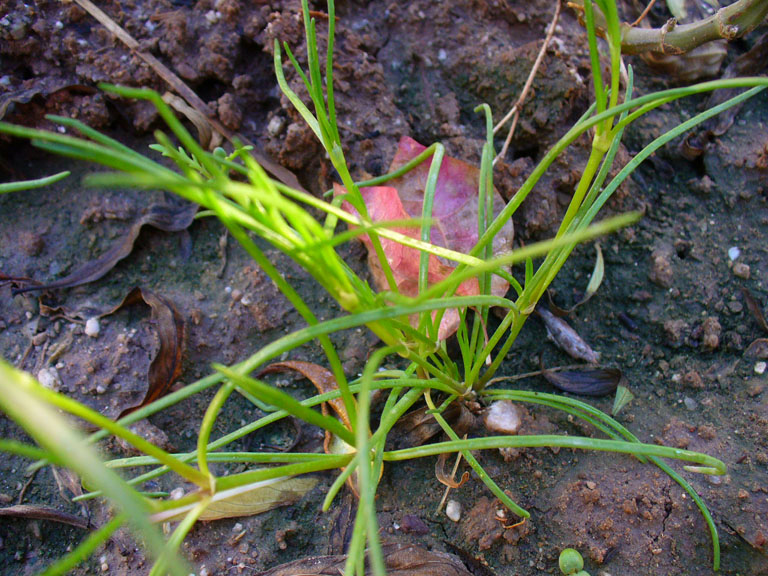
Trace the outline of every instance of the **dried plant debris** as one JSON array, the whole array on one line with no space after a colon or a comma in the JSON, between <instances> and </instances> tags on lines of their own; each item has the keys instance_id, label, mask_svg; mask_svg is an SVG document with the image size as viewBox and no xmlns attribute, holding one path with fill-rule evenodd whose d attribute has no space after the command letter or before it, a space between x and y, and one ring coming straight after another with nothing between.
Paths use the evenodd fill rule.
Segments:
<instances>
[{"instance_id":1,"label":"dried plant debris","mask_svg":"<svg viewBox=\"0 0 768 576\"><path fill-rule=\"evenodd\" d=\"M89 521L85 518L71 514L43 505L34 505L20 504L13 506L0 508L0 517L50 521L69 525L83 529L91 529Z\"/></svg>"},{"instance_id":2,"label":"dried plant debris","mask_svg":"<svg viewBox=\"0 0 768 576\"><path fill-rule=\"evenodd\" d=\"M394 444L396 448L402 448L423 445L435 436L442 433L442 429L427 406L424 406L408 413L399 419L393 430ZM451 426L457 435L461 436L470 430L475 425L475 417L463 402L454 401L442 412L442 416Z\"/></svg>"},{"instance_id":3,"label":"dried plant debris","mask_svg":"<svg viewBox=\"0 0 768 576\"><path fill-rule=\"evenodd\" d=\"M278 372L287 372L291 371L299 373L312 383L320 394L338 390L338 385L334 376L329 370L317 364L303 361L285 361L271 364L265 368L259 373L259 378L263 375ZM328 401L328 402L338 417L346 427L351 429L350 421L343 402L340 397Z\"/></svg>"},{"instance_id":4,"label":"dried plant debris","mask_svg":"<svg viewBox=\"0 0 768 576\"><path fill-rule=\"evenodd\" d=\"M319 482L317 478L306 476L300 477L281 477L258 482L248 485L218 492L214 495L210 504L200 516L200 520L207 521L256 515L276 508L293 504L299 500ZM192 509L197 505L197 501L185 506L156 513L151 519L156 522L163 522L181 519Z\"/></svg>"},{"instance_id":5,"label":"dried plant debris","mask_svg":"<svg viewBox=\"0 0 768 576\"><path fill-rule=\"evenodd\" d=\"M680 143L679 149L683 156L690 160L694 160L706 152L708 145L713 139L726 133L733 124L743 104L739 104L702 123L698 129L688 134ZM727 66L721 77L723 79L754 75L758 75L768 67L768 33L761 36L750 50L737 58ZM739 89L728 89L713 91L707 100L707 109L717 106L738 93Z\"/></svg>"},{"instance_id":6,"label":"dried plant debris","mask_svg":"<svg viewBox=\"0 0 768 576\"><path fill-rule=\"evenodd\" d=\"M387 543L382 546L386 569L389 576L472 576L463 563L456 557L445 553L431 551L412 545L393 543ZM260 576L337 576L343 572L346 560L346 555L311 557L284 564L259 574Z\"/></svg>"},{"instance_id":7,"label":"dried plant debris","mask_svg":"<svg viewBox=\"0 0 768 576\"><path fill-rule=\"evenodd\" d=\"M599 362L599 354L595 352L565 320L555 315L546 308L539 306L536 311L546 327L549 338L560 348L575 359L583 360L592 364Z\"/></svg>"},{"instance_id":8,"label":"dried plant debris","mask_svg":"<svg viewBox=\"0 0 768 576\"><path fill-rule=\"evenodd\" d=\"M563 391L578 395L593 396L602 396L613 393L622 380L622 373L619 369L593 366L585 367L583 369L575 368L560 371L548 370L542 364L541 369L542 376L555 387Z\"/></svg>"},{"instance_id":9,"label":"dried plant debris","mask_svg":"<svg viewBox=\"0 0 768 576\"><path fill-rule=\"evenodd\" d=\"M66 277L49 283L42 283L24 278L11 278L19 287L14 290L14 295L30 291L68 288L90 283L103 277L121 260L130 254L142 228L147 225L166 232L176 232L184 230L190 226L198 209L196 204L185 203L180 205L172 205L160 204L150 207L147 212L134 222L127 233L117 240L113 246L98 258L85 264Z\"/></svg>"},{"instance_id":10,"label":"dried plant debris","mask_svg":"<svg viewBox=\"0 0 768 576\"><path fill-rule=\"evenodd\" d=\"M122 411L118 419L164 396L181 374L184 345L185 321L171 300L147 289L136 287L130 291L120 304L102 316L113 314L122 308L141 301L150 307L152 322L156 326L160 344L157 354L151 361L148 374L148 388L145 396L141 403Z\"/></svg>"}]
</instances>

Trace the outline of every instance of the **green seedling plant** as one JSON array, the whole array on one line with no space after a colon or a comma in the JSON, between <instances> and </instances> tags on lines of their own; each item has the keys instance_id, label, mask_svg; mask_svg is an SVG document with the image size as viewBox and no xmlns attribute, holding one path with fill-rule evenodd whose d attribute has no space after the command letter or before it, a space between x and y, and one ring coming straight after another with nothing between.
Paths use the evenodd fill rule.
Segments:
<instances>
[{"instance_id":1,"label":"green seedling plant","mask_svg":"<svg viewBox=\"0 0 768 576\"><path fill-rule=\"evenodd\" d=\"M0 393L0 407L29 432L40 447L2 440L1 450L46 462L65 465L80 473L91 491L79 499L107 496L116 508L115 518L45 573L58 575L86 556L116 528L126 522L140 530L155 561L151 574L188 573L176 552L196 521L226 516L221 506L244 497L260 498L265 486L289 489L289 479L327 470L341 470L322 502L326 510L347 481L354 483L359 502L344 574L364 575L366 555L373 575L386 574L376 517L376 493L386 463L460 452L484 484L511 512L524 519L530 516L489 475L472 452L498 448L557 447L625 453L661 468L692 497L711 530L714 569L719 567L719 543L712 516L689 482L663 459L687 460L686 472L725 474L723 462L705 454L641 442L615 419L584 402L559 395L498 388L497 371L537 303L578 244L636 221L634 213L594 223L599 211L621 183L656 149L707 119L751 97L768 85L766 78L720 80L633 97L631 67L626 86L621 85L621 30L615 1L596 0L608 46L609 78L604 82L591 1L584 4L596 101L543 159L498 215L492 213L494 143L490 108L478 106L486 124L478 193L478 243L466 254L430 243L433 198L444 150L438 142L394 173L357 183L349 171L337 125L333 88L334 4L328 3L327 53L323 66L317 44L316 24L303 0L308 69L304 71L286 44L284 51L307 90L309 106L290 88L283 72L282 48L275 43L275 67L279 85L322 144L347 193L330 201L293 189L270 178L244 147L210 152L202 149L155 91L106 85L103 89L115 95L152 102L176 139L158 131L153 149L174 162L174 170L139 153L73 119L50 117L53 121L80 136L36 130L0 123L1 132L29 139L39 148L113 169L87 178L90 185L164 189L203 207L198 217L217 217L281 291L306 322L306 327L273 341L234 366L215 366L215 372L114 422L2 364L1 393L20 382L24 397L17 402L37 412L55 407L101 428L88 439L93 443L111 434L128 442L144 455L108 461L102 475L89 476L87 455L46 440L49 429L16 409L16 398ZM593 136L590 155L555 238L494 257L493 241L555 159L585 132ZM461 438L443 415L450 403L470 401L486 404L501 399L536 404L563 411L592 425L607 438L548 435ZM654 140L607 182L625 127L646 113L676 99L717 89L747 87L742 94L699 114ZM170 454L129 431L129 425L211 387L217 390L201 420L195 452ZM299 401L252 375L270 362L314 340L321 346L337 387ZM359 188L382 184L431 160L421 219L404 222L373 222ZM335 440L329 453L228 452L229 444L290 415L323 429ZM264 252L264 242L294 259L338 304L345 314L322 322ZM386 440L401 417L416 406L426 406L446 434L446 441L394 450L386 449ZM384 344L372 354L359 378L348 380L330 335L359 326L368 327ZM337 246L365 234L368 238L390 289L377 292L338 255ZM420 252L417 296L400 294L380 239L392 240ZM213 429L233 392L243 395L266 415L213 440ZM142 484L171 472L196 488L177 501L141 491ZM461 357L453 359L437 333L443 313L451 308L462 311L457 337ZM437 283L428 283L430 254L455 263L454 271ZM179 521L168 541L158 545L152 522ZM491 276L502 276L512 286L509 298L491 295ZM246 464L247 470L223 476L214 474L212 463ZM371 392L385 392L380 418L371 418ZM479 294L456 295L462 281L478 278ZM335 400L339 417L319 413L316 406ZM418 239L395 231L392 226L418 226ZM495 328L488 313L493 306L506 311ZM382 368L394 356L406 363L402 369ZM48 182L42 181L5 187L7 192ZM513 265L522 268L520 281L508 271ZM341 208L342 199L350 203L356 215ZM125 481L113 472L118 469L131 476Z\"/></svg>"}]
</instances>

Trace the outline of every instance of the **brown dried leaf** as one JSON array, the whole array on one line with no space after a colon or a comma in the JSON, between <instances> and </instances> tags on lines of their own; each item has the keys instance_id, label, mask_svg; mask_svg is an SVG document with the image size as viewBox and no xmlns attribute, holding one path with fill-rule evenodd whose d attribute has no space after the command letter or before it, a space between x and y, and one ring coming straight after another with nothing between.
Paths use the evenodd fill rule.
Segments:
<instances>
[{"instance_id":1,"label":"brown dried leaf","mask_svg":"<svg viewBox=\"0 0 768 576\"><path fill-rule=\"evenodd\" d=\"M186 229L191 224L198 209L197 205L186 203L180 206L162 205L154 205L132 225L127 233L115 242L113 246L98 258L86 263L71 274L62 279L45 284L34 281L32 285L23 286L13 291L14 295L35 290L45 290L67 288L82 285L99 279L108 273L118 262L126 257L131 253L134 244L143 226L148 225L166 232L176 232ZM15 278L16 282L23 283L23 279Z\"/></svg>"},{"instance_id":2,"label":"brown dried leaf","mask_svg":"<svg viewBox=\"0 0 768 576\"><path fill-rule=\"evenodd\" d=\"M445 465L448 458L451 454L447 453L443 453L439 455L435 465L435 475L439 482L448 487L454 489L458 489L468 481L470 476L469 471L465 471L459 481L455 480L452 474L446 472Z\"/></svg>"},{"instance_id":3,"label":"brown dried leaf","mask_svg":"<svg viewBox=\"0 0 768 576\"><path fill-rule=\"evenodd\" d=\"M137 287L132 289L120 304L102 316L106 316L114 313L124 307L142 301L150 307L152 323L156 326L160 344L158 352L151 362L148 373L148 391L140 404L126 409L121 412L118 419L158 399L166 394L172 385L179 377L181 372L184 344L185 324L184 320L171 301L164 297L149 290Z\"/></svg>"},{"instance_id":4,"label":"brown dried leaf","mask_svg":"<svg viewBox=\"0 0 768 576\"><path fill-rule=\"evenodd\" d=\"M535 310L545 325L549 336L554 343L573 358L584 360L595 365L599 360L599 356L565 320L556 316L544 307L539 307Z\"/></svg>"},{"instance_id":5,"label":"brown dried leaf","mask_svg":"<svg viewBox=\"0 0 768 576\"><path fill-rule=\"evenodd\" d=\"M433 437L442 432L442 428L429 411L428 407L425 406L405 414L397 423L395 429L397 433L395 443L397 448L423 445ZM453 402L445 410L442 415L460 437L464 434L474 425L474 416L462 402Z\"/></svg>"},{"instance_id":6,"label":"brown dried leaf","mask_svg":"<svg viewBox=\"0 0 768 576\"><path fill-rule=\"evenodd\" d=\"M441 552L429 551L413 545L394 543L387 543L382 546L388 576L471 576L471 574L460 560L454 556ZM339 576L343 571L346 560L346 555L311 557L284 564L259 574L259 576Z\"/></svg>"},{"instance_id":7,"label":"brown dried leaf","mask_svg":"<svg viewBox=\"0 0 768 576\"><path fill-rule=\"evenodd\" d=\"M603 396L614 392L622 379L622 374L620 370L614 368L592 367L586 367L582 369L571 369L557 372L545 369L542 364L541 370L543 377L554 386L561 390L575 394L589 396Z\"/></svg>"},{"instance_id":8,"label":"brown dried leaf","mask_svg":"<svg viewBox=\"0 0 768 576\"><path fill-rule=\"evenodd\" d=\"M29 519L52 521L69 525L83 529L87 529L91 528L88 520L47 506L37 505L27 505L22 504L4 508L0 508L0 517L7 517Z\"/></svg>"},{"instance_id":9,"label":"brown dried leaf","mask_svg":"<svg viewBox=\"0 0 768 576\"><path fill-rule=\"evenodd\" d=\"M338 390L338 386L334 375L327 369L315 363L300 361L285 361L271 364L262 370L259 374L259 376L270 373L292 371L298 372L312 383L321 395L322 394ZM338 417L347 428L351 430L351 426L347 412L343 402L340 397L327 402L334 410Z\"/></svg>"},{"instance_id":10,"label":"brown dried leaf","mask_svg":"<svg viewBox=\"0 0 768 576\"><path fill-rule=\"evenodd\" d=\"M742 292L748 309L755 319L762 330L766 333L768 333L768 323L760 305L750 292L746 288L742 288Z\"/></svg>"}]
</instances>

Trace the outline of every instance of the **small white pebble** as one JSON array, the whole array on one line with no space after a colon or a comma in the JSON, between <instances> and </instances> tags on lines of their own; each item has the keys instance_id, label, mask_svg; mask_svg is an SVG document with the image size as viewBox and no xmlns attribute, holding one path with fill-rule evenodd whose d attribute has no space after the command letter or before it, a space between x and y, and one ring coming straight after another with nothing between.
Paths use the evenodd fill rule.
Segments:
<instances>
[{"instance_id":1,"label":"small white pebble","mask_svg":"<svg viewBox=\"0 0 768 576\"><path fill-rule=\"evenodd\" d=\"M84 330L85 334L90 337L95 338L99 335L100 331L100 323L98 317L90 317L86 322Z\"/></svg>"},{"instance_id":2,"label":"small white pebble","mask_svg":"<svg viewBox=\"0 0 768 576\"><path fill-rule=\"evenodd\" d=\"M61 384L61 380L57 370L53 367L48 367L40 370L37 375L37 378L41 385L46 388L55 391L59 391Z\"/></svg>"},{"instance_id":3,"label":"small white pebble","mask_svg":"<svg viewBox=\"0 0 768 576\"><path fill-rule=\"evenodd\" d=\"M461 504L457 501L453 500L449 500L446 505L445 513L448 518L454 522L459 522L461 515Z\"/></svg>"},{"instance_id":4,"label":"small white pebble","mask_svg":"<svg viewBox=\"0 0 768 576\"><path fill-rule=\"evenodd\" d=\"M506 400L500 400L491 404L484 416L484 423L486 428L490 431L508 435L516 435L521 425L521 417L518 409L513 402Z\"/></svg>"},{"instance_id":5,"label":"small white pebble","mask_svg":"<svg viewBox=\"0 0 768 576\"><path fill-rule=\"evenodd\" d=\"M243 530L243 526L242 524L238 522L232 528L232 532L239 533Z\"/></svg>"},{"instance_id":6,"label":"small white pebble","mask_svg":"<svg viewBox=\"0 0 768 576\"><path fill-rule=\"evenodd\" d=\"M438 60L443 61L445 61L447 58L447 54L445 50L444 49L440 49L438 52L438 57L437 55Z\"/></svg>"},{"instance_id":7,"label":"small white pebble","mask_svg":"<svg viewBox=\"0 0 768 576\"><path fill-rule=\"evenodd\" d=\"M765 373L766 369L768 366L766 362L764 361L760 361L755 364L754 368L754 372L759 375L761 375Z\"/></svg>"},{"instance_id":8,"label":"small white pebble","mask_svg":"<svg viewBox=\"0 0 768 576\"><path fill-rule=\"evenodd\" d=\"M736 261L734 260L738 259L741 254L741 250L737 247L733 247L729 248L728 253L728 255L731 261Z\"/></svg>"},{"instance_id":9,"label":"small white pebble","mask_svg":"<svg viewBox=\"0 0 768 576\"><path fill-rule=\"evenodd\" d=\"M96 388L96 393L99 395L101 395L105 393L106 392L106 388L102 385L98 385Z\"/></svg>"},{"instance_id":10,"label":"small white pebble","mask_svg":"<svg viewBox=\"0 0 768 576\"><path fill-rule=\"evenodd\" d=\"M285 122L283 118L279 116L273 116L268 123L267 128L268 133L272 136L276 136L282 132L284 127Z\"/></svg>"},{"instance_id":11,"label":"small white pebble","mask_svg":"<svg viewBox=\"0 0 768 576\"><path fill-rule=\"evenodd\" d=\"M182 487L178 487L171 491L169 495L170 500L178 500L184 496L184 490Z\"/></svg>"},{"instance_id":12,"label":"small white pebble","mask_svg":"<svg viewBox=\"0 0 768 576\"><path fill-rule=\"evenodd\" d=\"M64 24L59 20L58 20L54 23L54 27L56 30L60 30L64 28Z\"/></svg>"},{"instance_id":13,"label":"small white pebble","mask_svg":"<svg viewBox=\"0 0 768 576\"><path fill-rule=\"evenodd\" d=\"M698 405L696 401L693 399L689 397L685 397L683 401L683 402L685 406L689 411L693 411L697 409Z\"/></svg>"},{"instance_id":14,"label":"small white pebble","mask_svg":"<svg viewBox=\"0 0 768 576\"><path fill-rule=\"evenodd\" d=\"M203 565L200 569L200 576L209 576L209 572L206 566Z\"/></svg>"},{"instance_id":15,"label":"small white pebble","mask_svg":"<svg viewBox=\"0 0 768 576\"><path fill-rule=\"evenodd\" d=\"M221 13L217 11L209 10L210 11L206 12L205 17L206 21L210 24L215 24L219 21L221 17Z\"/></svg>"}]
</instances>

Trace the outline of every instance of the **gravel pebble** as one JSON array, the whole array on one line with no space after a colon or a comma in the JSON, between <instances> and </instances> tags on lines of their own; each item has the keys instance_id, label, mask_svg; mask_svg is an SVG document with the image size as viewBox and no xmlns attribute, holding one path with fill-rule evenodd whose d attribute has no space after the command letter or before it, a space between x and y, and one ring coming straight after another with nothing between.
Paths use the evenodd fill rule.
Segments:
<instances>
[{"instance_id":1,"label":"gravel pebble","mask_svg":"<svg viewBox=\"0 0 768 576\"><path fill-rule=\"evenodd\" d=\"M453 500L449 500L446 505L445 513L448 518L454 522L458 522L461 518L461 504L457 501Z\"/></svg>"},{"instance_id":2,"label":"gravel pebble","mask_svg":"<svg viewBox=\"0 0 768 576\"><path fill-rule=\"evenodd\" d=\"M88 336L94 338L98 337L100 330L100 323L98 317L90 317L86 322L84 329L84 333Z\"/></svg>"}]
</instances>

